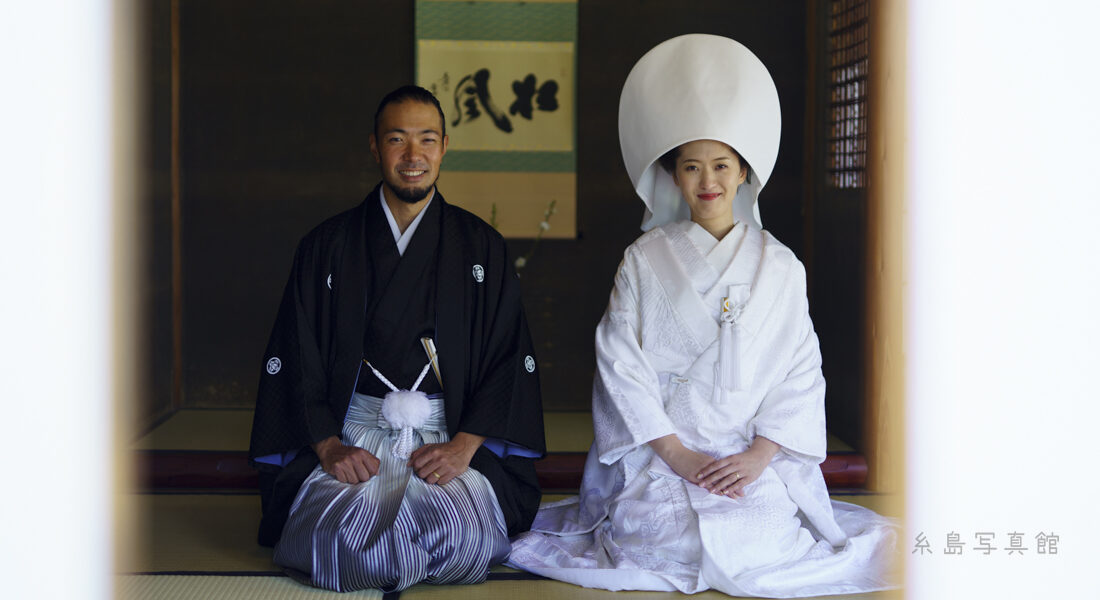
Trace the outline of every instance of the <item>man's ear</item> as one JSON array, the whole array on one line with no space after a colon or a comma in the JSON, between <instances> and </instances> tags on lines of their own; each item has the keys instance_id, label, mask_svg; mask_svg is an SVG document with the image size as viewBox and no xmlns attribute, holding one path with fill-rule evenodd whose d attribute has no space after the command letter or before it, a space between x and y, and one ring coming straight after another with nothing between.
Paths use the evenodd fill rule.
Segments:
<instances>
[{"instance_id":1,"label":"man's ear","mask_svg":"<svg viewBox=\"0 0 1100 600\"><path fill-rule=\"evenodd\" d=\"M377 142L376 137L373 133L369 135L369 144L371 153L376 162L380 165L381 164L380 155L377 146Z\"/></svg>"},{"instance_id":2,"label":"man's ear","mask_svg":"<svg viewBox=\"0 0 1100 600\"><path fill-rule=\"evenodd\" d=\"M448 146L449 141L449 137L448 135L444 135L442 139L442 150L441 157L446 154L446 153Z\"/></svg>"}]
</instances>

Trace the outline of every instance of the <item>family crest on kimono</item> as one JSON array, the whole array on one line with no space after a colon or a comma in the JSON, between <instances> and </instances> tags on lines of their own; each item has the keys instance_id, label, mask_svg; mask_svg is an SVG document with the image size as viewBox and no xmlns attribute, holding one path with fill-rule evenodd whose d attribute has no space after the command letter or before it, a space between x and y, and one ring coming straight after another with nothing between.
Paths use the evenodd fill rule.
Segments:
<instances>
[{"instance_id":1,"label":"family crest on kimono","mask_svg":"<svg viewBox=\"0 0 1100 600\"><path fill-rule=\"evenodd\" d=\"M536 362L513 268L501 236L476 216L446 203L435 185L448 142L442 108L428 90L408 85L385 96L377 109L370 146L383 180L360 205L323 222L300 241L264 359L250 446L250 459L260 471L263 508L259 542L274 547L274 561L319 587L340 591L374 588L394 592L418 583L475 583L485 580L489 566L506 559L510 536L528 530L541 497L533 463L545 450Z\"/></svg>"},{"instance_id":2,"label":"family crest on kimono","mask_svg":"<svg viewBox=\"0 0 1100 600\"><path fill-rule=\"evenodd\" d=\"M642 57L627 78L620 101L619 130L624 161L635 189L645 204L644 234L626 249L606 311L596 331L597 368L592 400L595 435L579 496L541 507L530 532L514 540L508 565L579 585L614 590L676 590L691 594L711 588L733 595L790 597L870 591L892 587L889 570L897 533L892 522L860 506L831 500L819 466L826 454L824 394L819 345L808 311L805 269L790 250L761 228L756 200L775 164L779 146L780 108L777 90L765 66L743 44L715 35L688 35L667 40Z\"/></svg>"}]
</instances>

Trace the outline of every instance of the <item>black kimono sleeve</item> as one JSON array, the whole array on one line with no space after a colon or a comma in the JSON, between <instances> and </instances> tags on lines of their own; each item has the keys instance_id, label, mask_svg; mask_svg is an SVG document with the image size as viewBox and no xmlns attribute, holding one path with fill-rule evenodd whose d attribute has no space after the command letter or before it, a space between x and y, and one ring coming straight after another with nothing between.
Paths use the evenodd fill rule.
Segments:
<instances>
[{"instance_id":1,"label":"black kimono sleeve","mask_svg":"<svg viewBox=\"0 0 1100 600\"><path fill-rule=\"evenodd\" d=\"M446 252L441 253L437 308L440 355L448 410L448 429L498 439L527 449L538 457L546 454L537 363L521 302L519 285L501 236L482 221L460 209L450 207L443 231ZM485 475L494 488L511 536L527 530L537 511L541 495L532 457L513 454L499 456L482 446L469 465Z\"/></svg>"},{"instance_id":2,"label":"black kimono sleeve","mask_svg":"<svg viewBox=\"0 0 1100 600\"><path fill-rule=\"evenodd\" d=\"M298 450L341 432L342 425L334 416L327 403L328 377L320 341L326 327L327 297L319 297L318 280L323 286L326 277L323 265L318 265L324 258L316 239L305 239L299 246L264 357L251 438L250 459Z\"/></svg>"},{"instance_id":3,"label":"black kimono sleeve","mask_svg":"<svg viewBox=\"0 0 1100 600\"><path fill-rule=\"evenodd\" d=\"M473 376L458 428L463 431L498 438L536 452L541 456L545 453L539 378L533 345L521 301L519 283L502 243L489 252L486 269L489 296L480 304L481 314L475 315L474 321L482 324L481 332L483 353L471 361Z\"/></svg>"},{"instance_id":4,"label":"black kimono sleeve","mask_svg":"<svg viewBox=\"0 0 1100 600\"><path fill-rule=\"evenodd\" d=\"M291 504L301 482L319 462L309 445L342 432L342 424L331 407L328 348L331 337L332 304L330 270L337 258L340 238L331 222L308 234L299 244L263 360L252 430L249 455L251 463L259 472L263 515L257 540L264 545L273 546L279 538Z\"/></svg>"}]
</instances>

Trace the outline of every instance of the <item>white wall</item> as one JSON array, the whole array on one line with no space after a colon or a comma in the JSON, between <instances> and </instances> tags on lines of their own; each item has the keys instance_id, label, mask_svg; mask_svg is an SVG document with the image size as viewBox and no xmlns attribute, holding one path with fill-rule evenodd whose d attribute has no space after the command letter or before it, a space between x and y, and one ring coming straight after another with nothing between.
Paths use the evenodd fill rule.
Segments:
<instances>
[{"instance_id":1,"label":"white wall","mask_svg":"<svg viewBox=\"0 0 1100 600\"><path fill-rule=\"evenodd\" d=\"M111 595L112 543L112 486L116 471L112 449L112 401L118 388L115 374L119 326L112 316L120 292L111 283L118 274L112 258L112 207L120 200L113 176L118 138L112 120L117 91L131 92L112 61L114 5L110 0L37 0L33 2L5 2L0 9L0 72L4 76L0 101L0 321L0 438L4 444L3 492L0 496L0 566L7 575L6 598L103 598Z\"/></svg>"},{"instance_id":2,"label":"white wall","mask_svg":"<svg viewBox=\"0 0 1100 600\"><path fill-rule=\"evenodd\" d=\"M1096 515L1100 388L1100 229L1100 170L1097 68L1100 9L1096 3L1071 1L909 0L909 102L907 352L908 531L905 541L912 598L1082 597L1095 594L1095 545L1100 539ZM1038 555L1036 535L1041 532L1059 536L1058 555ZM987 556L973 550L978 532L993 532L996 550ZM948 532L958 532L965 545L961 556L943 555ZM1008 555L1009 532L1024 532L1024 555ZM920 532L926 535L934 554L912 554Z\"/></svg>"}]
</instances>

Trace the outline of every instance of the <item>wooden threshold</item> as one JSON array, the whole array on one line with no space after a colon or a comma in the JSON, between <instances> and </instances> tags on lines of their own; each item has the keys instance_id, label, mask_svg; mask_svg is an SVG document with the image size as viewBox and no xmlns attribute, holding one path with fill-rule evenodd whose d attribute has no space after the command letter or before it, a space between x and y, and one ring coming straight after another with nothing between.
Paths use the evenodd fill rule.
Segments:
<instances>
[{"instance_id":1,"label":"wooden threshold","mask_svg":"<svg viewBox=\"0 0 1100 600\"><path fill-rule=\"evenodd\" d=\"M149 492L182 492L192 490L258 490L258 474L249 464L246 452L233 451L177 450L140 450L135 452L140 491ZM536 462L536 469L541 487L545 493L575 493L580 487L586 456L585 452L555 452ZM863 456L855 452L831 452L821 466L822 472L829 489L859 489L865 487L867 476L867 463Z\"/></svg>"}]
</instances>

